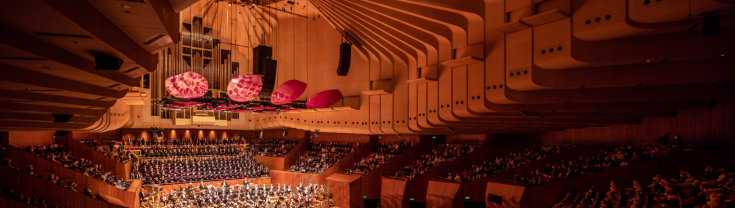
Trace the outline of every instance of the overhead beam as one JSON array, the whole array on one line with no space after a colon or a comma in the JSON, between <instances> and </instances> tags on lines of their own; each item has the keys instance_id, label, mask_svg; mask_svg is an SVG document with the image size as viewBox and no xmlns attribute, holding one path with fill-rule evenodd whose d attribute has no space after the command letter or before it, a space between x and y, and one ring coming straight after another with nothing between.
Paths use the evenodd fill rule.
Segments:
<instances>
[{"instance_id":1,"label":"overhead beam","mask_svg":"<svg viewBox=\"0 0 735 208\"><path fill-rule=\"evenodd\" d=\"M0 97L20 99L23 100L30 100L48 102L66 104L76 105L89 107L102 108L106 109L110 107L115 104L116 100L110 101L102 101L85 99L60 96L28 92L9 90L0 89Z\"/></svg>"},{"instance_id":2,"label":"overhead beam","mask_svg":"<svg viewBox=\"0 0 735 208\"><path fill-rule=\"evenodd\" d=\"M2 80L32 85L41 87L50 88L94 95L119 99L124 97L127 92L127 87L123 90L113 90L113 89L62 78L42 73L40 73L23 69L12 66L2 65L0 63L0 80Z\"/></svg>"},{"instance_id":3,"label":"overhead beam","mask_svg":"<svg viewBox=\"0 0 735 208\"><path fill-rule=\"evenodd\" d=\"M55 121L54 117L50 114L25 113L15 112L0 112L0 118L9 120L13 120L33 122L44 122L46 123ZM91 117L73 116L67 123L91 124L97 121L100 117Z\"/></svg>"},{"instance_id":4,"label":"overhead beam","mask_svg":"<svg viewBox=\"0 0 735 208\"><path fill-rule=\"evenodd\" d=\"M143 48L128 35L117 25L91 3L86 0L68 0L64 1L48 0L40 0L51 7L86 30L90 33L130 59L143 68L150 72L155 71L157 67L158 60L156 54L151 54Z\"/></svg>"},{"instance_id":5,"label":"overhead beam","mask_svg":"<svg viewBox=\"0 0 735 208\"><path fill-rule=\"evenodd\" d=\"M127 76L116 71L96 70L95 67L95 62L84 58L55 45L47 42L33 35L26 33L8 25L0 23L0 42L14 48L34 54L48 60L60 63L77 69L82 70L124 85L131 86L137 86L140 82L141 77L133 78Z\"/></svg>"},{"instance_id":6,"label":"overhead beam","mask_svg":"<svg viewBox=\"0 0 735 208\"><path fill-rule=\"evenodd\" d=\"M93 116L100 116L104 114L107 110L101 110L87 109L75 108L61 107L42 105L24 104L20 103L8 102L0 102L0 109L10 110L17 111L40 112L49 113L58 113L78 115Z\"/></svg>"}]
</instances>

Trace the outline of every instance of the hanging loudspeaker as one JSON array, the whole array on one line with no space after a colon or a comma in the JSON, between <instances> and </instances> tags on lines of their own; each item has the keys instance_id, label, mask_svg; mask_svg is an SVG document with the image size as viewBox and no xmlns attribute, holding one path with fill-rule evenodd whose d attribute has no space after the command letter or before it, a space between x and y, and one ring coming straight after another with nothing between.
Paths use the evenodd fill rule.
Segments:
<instances>
[{"instance_id":1,"label":"hanging loudspeaker","mask_svg":"<svg viewBox=\"0 0 735 208\"><path fill-rule=\"evenodd\" d=\"M52 114L55 123L58 122L67 122L74 116L71 114Z\"/></svg>"},{"instance_id":2,"label":"hanging loudspeaker","mask_svg":"<svg viewBox=\"0 0 735 208\"><path fill-rule=\"evenodd\" d=\"M122 60L116 57L112 56L95 56L95 60L96 64L95 69L106 70L119 70L123 62Z\"/></svg>"},{"instance_id":3,"label":"hanging loudspeaker","mask_svg":"<svg viewBox=\"0 0 735 208\"><path fill-rule=\"evenodd\" d=\"M348 43L342 43L340 46L340 55L339 64L337 70L338 77L339 76L347 76L347 75L349 71L351 58L351 48L352 44Z\"/></svg>"}]
</instances>

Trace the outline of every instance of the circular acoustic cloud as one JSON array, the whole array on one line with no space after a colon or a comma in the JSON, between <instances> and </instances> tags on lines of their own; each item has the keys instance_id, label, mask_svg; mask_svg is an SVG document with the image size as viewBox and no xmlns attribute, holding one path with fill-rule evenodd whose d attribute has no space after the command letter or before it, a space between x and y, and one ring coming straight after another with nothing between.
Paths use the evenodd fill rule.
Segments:
<instances>
[{"instance_id":1,"label":"circular acoustic cloud","mask_svg":"<svg viewBox=\"0 0 735 208\"><path fill-rule=\"evenodd\" d=\"M303 82L296 80L288 80L275 89L271 96L271 103L274 105L281 105L293 102L294 101L303 94L306 88L307 84Z\"/></svg>"},{"instance_id":2,"label":"circular acoustic cloud","mask_svg":"<svg viewBox=\"0 0 735 208\"><path fill-rule=\"evenodd\" d=\"M227 89L227 93L230 98L231 99L238 102L246 102L251 100L257 97L257 95L262 91L263 83L261 77L257 75L239 75L232 78L228 85Z\"/></svg>"},{"instance_id":3,"label":"circular acoustic cloud","mask_svg":"<svg viewBox=\"0 0 735 208\"><path fill-rule=\"evenodd\" d=\"M331 89L329 90L322 91L309 98L305 105L312 108L322 108L330 106L336 103L344 97L338 89Z\"/></svg>"},{"instance_id":4,"label":"circular acoustic cloud","mask_svg":"<svg viewBox=\"0 0 735 208\"><path fill-rule=\"evenodd\" d=\"M165 90L173 96L178 98L189 99L197 98L201 97L206 94L208 87L208 83L206 79L202 76L194 72L186 72L181 74L170 77L165 80Z\"/></svg>"}]
</instances>

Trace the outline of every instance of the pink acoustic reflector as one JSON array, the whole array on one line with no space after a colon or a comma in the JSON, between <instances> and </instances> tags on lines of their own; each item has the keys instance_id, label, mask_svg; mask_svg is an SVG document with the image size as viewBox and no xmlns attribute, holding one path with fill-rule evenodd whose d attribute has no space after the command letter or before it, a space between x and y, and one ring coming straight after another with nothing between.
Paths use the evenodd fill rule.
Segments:
<instances>
[{"instance_id":1,"label":"pink acoustic reflector","mask_svg":"<svg viewBox=\"0 0 735 208\"><path fill-rule=\"evenodd\" d=\"M331 89L329 90L321 91L313 96L306 102L306 106L313 108L322 108L327 107L336 103L341 100L343 96L339 90L335 89Z\"/></svg>"},{"instance_id":2,"label":"pink acoustic reflector","mask_svg":"<svg viewBox=\"0 0 735 208\"><path fill-rule=\"evenodd\" d=\"M254 75L239 75L234 77L228 84L227 93L230 98L238 102L246 102L251 100L255 98L261 92L263 85L262 80L260 76Z\"/></svg>"},{"instance_id":3,"label":"pink acoustic reflector","mask_svg":"<svg viewBox=\"0 0 735 208\"><path fill-rule=\"evenodd\" d=\"M208 83L206 79L202 76L194 72L186 72L181 74L170 77L165 80L165 88L168 93L175 97L187 99L198 98L203 96L207 91L208 87Z\"/></svg>"},{"instance_id":4,"label":"pink acoustic reflector","mask_svg":"<svg viewBox=\"0 0 735 208\"><path fill-rule=\"evenodd\" d=\"M303 94L306 88L307 84L303 82L296 80L288 80L282 84L276 89L274 91L271 96L271 103L274 105L281 105L289 103L294 101Z\"/></svg>"}]
</instances>

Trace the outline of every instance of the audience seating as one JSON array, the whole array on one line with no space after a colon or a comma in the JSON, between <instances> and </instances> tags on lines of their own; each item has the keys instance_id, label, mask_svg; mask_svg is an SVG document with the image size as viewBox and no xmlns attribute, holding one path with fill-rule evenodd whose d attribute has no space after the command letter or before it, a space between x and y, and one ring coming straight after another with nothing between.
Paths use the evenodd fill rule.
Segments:
<instances>
[{"instance_id":1,"label":"audience seating","mask_svg":"<svg viewBox=\"0 0 735 208\"><path fill-rule=\"evenodd\" d=\"M562 145L545 145L545 146L529 148L517 153L511 153L507 158L496 158L495 161L489 162L485 161L480 165L472 165L472 167L459 173L449 173L447 179L464 183L505 170L516 167L523 164L541 159L571 148L574 146Z\"/></svg>"},{"instance_id":2,"label":"audience seating","mask_svg":"<svg viewBox=\"0 0 735 208\"><path fill-rule=\"evenodd\" d=\"M182 157L161 159L153 159L143 160L142 168L142 178L145 184L173 184L194 182L206 180L206 181L235 179L252 178L260 177L269 173L269 169L253 159L250 154L252 146L248 146L245 151L248 153L242 155L205 157L201 156ZM134 172L138 169L136 164Z\"/></svg>"},{"instance_id":3,"label":"audience seating","mask_svg":"<svg viewBox=\"0 0 735 208\"><path fill-rule=\"evenodd\" d=\"M125 150L122 147L118 148L114 148L114 145L112 145L107 148L103 145L99 145L96 140L79 140L79 142L92 148L105 155L118 161L119 162L124 164L132 160L132 152Z\"/></svg>"},{"instance_id":4,"label":"audience seating","mask_svg":"<svg viewBox=\"0 0 735 208\"><path fill-rule=\"evenodd\" d=\"M722 168L718 168L707 166L704 172L699 176L693 176L689 171L683 170L679 171L679 176L669 178L663 177L659 174L653 177L653 182L647 185L637 180L633 181L632 187L626 188L623 197L623 207L628 208L655 207L685 207L716 208L731 207L735 206L735 172Z\"/></svg>"},{"instance_id":5,"label":"audience seating","mask_svg":"<svg viewBox=\"0 0 735 208\"><path fill-rule=\"evenodd\" d=\"M473 152L477 145L467 144L442 144L437 148L432 150L432 154L423 155L420 159L415 161L412 165L406 166L405 165L404 170L398 171L395 175L395 177L405 180L410 180L427 172L449 161L452 161L468 153Z\"/></svg>"},{"instance_id":6,"label":"audience seating","mask_svg":"<svg viewBox=\"0 0 735 208\"><path fill-rule=\"evenodd\" d=\"M259 142L258 155L259 156L279 157L283 157L287 154L298 144L299 140L272 139L267 140L263 140Z\"/></svg>"},{"instance_id":7,"label":"audience seating","mask_svg":"<svg viewBox=\"0 0 735 208\"><path fill-rule=\"evenodd\" d=\"M576 177L593 172L597 172L616 167L625 166L632 162L647 160L653 158L666 156L671 149L664 146L655 147L651 146L632 146L620 146L610 150L601 150L597 155L589 157L580 157L579 159L566 162L562 160L558 165L547 164L546 168L542 170L537 170L526 176L522 176L516 175L513 181L519 184L530 186L538 185L565 178Z\"/></svg>"},{"instance_id":8,"label":"audience seating","mask_svg":"<svg viewBox=\"0 0 735 208\"><path fill-rule=\"evenodd\" d=\"M87 192L70 189L68 185L64 186L51 182L48 176L46 180L41 175L35 176L27 173L21 170L14 169L7 165L0 165L0 186L5 191L1 203L2 207L43 207L38 205L38 199L43 199L44 204L48 207L108 207L131 207L135 202L135 193L113 188L106 188L98 184L96 185L90 184L83 189L92 191ZM105 202L102 198L115 198L124 202L126 206L122 206ZM30 197L36 200L35 206L28 204ZM69 177L62 173L59 178L63 180ZM24 195L26 201L20 201L20 194ZM95 187L101 188L99 191L91 190ZM16 195L9 194L11 189ZM68 184L75 182L69 182Z\"/></svg>"},{"instance_id":9,"label":"audience seating","mask_svg":"<svg viewBox=\"0 0 735 208\"><path fill-rule=\"evenodd\" d=\"M355 151L362 146L360 143L311 143L308 148L306 155L302 156L290 169L291 172L295 172L315 174L321 174L347 155Z\"/></svg>"},{"instance_id":10,"label":"audience seating","mask_svg":"<svg viewBox=\"0 0 735 208\"><path fill-rule=\"evenodd\" d=\"M17 176L10 177L15 178L20 177L17 183L24 184L31 184L33 178L38 178L25 173L28 166L34 166L33 172L37 175L42 175L46 176L55 175L66 185L73 183L77 185L77 190L83 190L86 188L90 189L92 192L119 199L127 204L131 204L134 202L126 200L135 200L134 195L135 193L124 190L79 172L63 166L50 160L43 159L29 152L14 148L9 148L10 152L10 159L12 166L17 167L22 174ZM30 191L25 190L31 186L21 186L18 184L14 185L20 193L26 193ZM15 187L4 184L0 184L4 187ZM47 179L38 179L47 183ZM47 198L47 203L51 202ZM10 167L3 165L2 167ZM73 206L65 206L68 207L75 207Z\"/></svg>"},{"instance_id":11,"label":"audience seating","mask_svg":"<svg viewBox=\"0 0 735 208\"><path fill-rule=\"evenodd\" d=\"M27 149L28 152L34 155L45 159L81 173L85 175L104 182L124 190L128 188L129 184L125 182L122 178L118 178L111 172L103 170L101 165L95 164L91 161L84 158L80 158L78 159L73 156L71 152L63 152L63 148L61 145L53 144L47 147L45 146L29 146ZM30 165L27 167L32 170L34 166Z\"/></svg>"},{"instance_id":12,"label":"audience seating","mask_svg":"<svg viewBox=\"0 0 735 208\"><path fill-rule=\"evenodd\" d=\"M354 164L353 167L347 170L346 174L353 175L364 175L375 169L395 156L401 153L407 149L411 147L410 141L406 140L397 141L392 144L387 143L383 143L379 144L377 153L376 151L367 156L362 158L360 162Z\"/></svg>"}]
</instances>

